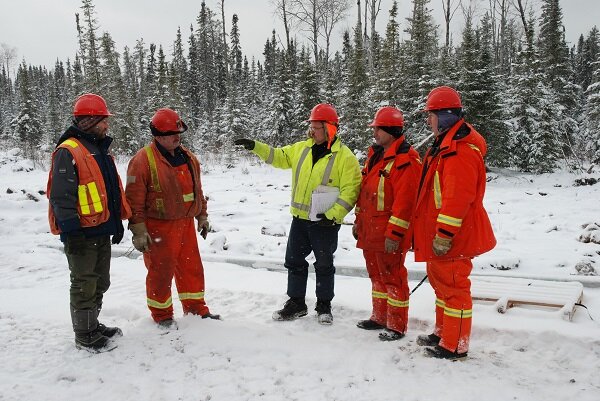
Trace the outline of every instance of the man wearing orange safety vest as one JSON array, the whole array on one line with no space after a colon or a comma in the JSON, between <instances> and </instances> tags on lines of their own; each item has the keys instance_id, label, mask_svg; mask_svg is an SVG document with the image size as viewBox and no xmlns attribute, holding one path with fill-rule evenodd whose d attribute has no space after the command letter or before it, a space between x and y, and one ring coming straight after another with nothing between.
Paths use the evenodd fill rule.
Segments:
<instances>
[{"instance_id":1,"label":"man wearing orange safety vest","mask_svg":"<svg viewBox=\"0 0 600 401\"><path fill-rule=\"evenodd\" d=\"M487 213L483 206L486 183L486 174L484 160L487 148L484 138L469 124L464 121L461 99L457 91L449 87L443 86L434 89L429 93L426 104L427 122L435 135L435 139L424 160L416 208L413 219L415 261L427 261L427 274L436 296L436 319L433 334L418 336L417 343L426 346L426 355L438 358L454 360L466 357L469 346L472 317L472 302L469 276L472 269L471 259L494 248L496 241Z\"/></svg>"},{"instance_id":2,"label":"man wearing orange safety vest","mask_svg":"<svg viewBox=\"0 0 600 401\"><path fill-rule=\"evenodd\" d=\"M84 94L75 101L73 112L73 123L60 138L53 153L47 188L47 195L49 199L49 222L52 234L60 234L70 269L70 308L76 347L100 353L115 347L111 339L123 333L118 327L108 327L98 321L104 294L110 285L111 234L113 244L120 243L124 230L121 220L129 218L131 214L113 158L108 151L113 139L107 136L109 126L108 117L112 115L108 110L103 98L95 94Z\"/></svg>"},{"instance_id":3,"label":"man wearing orange safety vest","mask_svg":"<svg viewBox=\"0 0 600 401\"><path fill-rule=\"evenodd\" d=\"M404 262L406 251L410 248L409 225L415 204L421 166L418 154L406 140L403 131L404 121L402 112L395 107L387 106L378 110L371 125L376 144L369 148L368 157L362 171L362 184L355 211L356 220L352 230L357 241L357 247L363 249L368 273L372 283L372 313L370 319L358 321L357 326L362 329L369 330L385 329L378 335L381 341L393 341L403 338L407 329L408 319L409 295L407 271Z\"/></svg>"},{"instance_id":4,"label":"man wearing orange safety vest","mask_svg":"<svg viewBox=\"0 0 600 401\"><path fill-rule=\"evenodd\" d=\"M156 111L151 120L150 127L154 140L139 151L130 161L127 172L126 195L132 209L132 216L129 222L129 228L133 233L134 248L142 252L147 271L146 283L147 303L154 321L163 329L177 328L173 315L171 285L174 277L184 314L198 315L204 318L219 319L219 315L210 314L204 298L204 273L199 251L194 220L197 220L197 229L205 239L209 229L207 217L207 203L202 190L199 161L193 153L180 144L181 134L188 129L175 110L163 108Z\"/></svg>"}]
</instances>

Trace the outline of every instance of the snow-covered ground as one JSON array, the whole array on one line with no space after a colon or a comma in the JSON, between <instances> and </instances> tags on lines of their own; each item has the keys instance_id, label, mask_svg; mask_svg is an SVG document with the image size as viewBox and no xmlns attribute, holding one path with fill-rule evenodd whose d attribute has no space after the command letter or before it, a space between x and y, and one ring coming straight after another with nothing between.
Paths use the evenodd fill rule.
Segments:
<instances>
[{"instance_id":1,"label":"snow-covered ground","mask_svg":"<svg viewBox=\"0 0 600 401\"><path fill-rule=\"evenodd\" d=\"M286 274L281 270L290 218L288 211L290 173L256 163L255 159L242 159L230 170L213 161L205 161L203 181L213 228L206 241L199 239L206 272L206 298L212 312L223 315L223 322L181 316L180 304L174 303L180 330L164 334L151 322L145 301L145 268L138 252L132 251L130 234L113 250L112 285L106 295L101 321L122 327L125 334L114 351L96 355L74 349L68 306L69 273L60 241L48 232L45 190L47 173L44 168L22 160L13 152L0 152L0 400L357 400L579 400L600 400L600 277L580 274L600 267L600 244L577 241L581 234L600 241L600 234L591 223L600 224L600 185L574 187L576 176L565 173L531 176L503 171L491 173L485 203L498 238L498 248L475 260L474 274L585 281L583 301L596 321L581 307L570 322L552 308L516 307L503 314L497 313L492 303L475 303L471 347L467 361L452 362L429 359L415 343L416 335L432 331L434 295L426 283L411 296L409 332L403 341L380 343L376 333L357 330L355 322L370 315L370 282L365 276L362 253L355 248L349 225L343 225L335 262L344 274L336 277L336 297L333 302L334 325L327 327L317 324L314 312L295 322L274 322L270 314L285 301ZM412 278L422 276L424 267L407 257ZM314 279L310 277L307 301L310 308L314 303ZM119 165L124 178L125 163Z\"/></svg>"}]
</instances>

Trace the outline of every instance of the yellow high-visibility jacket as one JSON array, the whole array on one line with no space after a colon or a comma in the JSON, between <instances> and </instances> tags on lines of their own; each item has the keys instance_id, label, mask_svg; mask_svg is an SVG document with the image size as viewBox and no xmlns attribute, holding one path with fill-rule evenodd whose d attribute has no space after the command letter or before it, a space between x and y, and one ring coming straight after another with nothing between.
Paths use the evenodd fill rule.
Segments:
<instances>
[{"instance_id":1,"label":"yellow high-visibility jacket","mask_svg":"<svg viewBox=\"0 0 600 401\"><path fill-rule=\"evenodd\" d=\"M311 148L314 144L314 139L309 139L279 148L275 148L256 140L253 152L268 164L281 169L292 169L292 189L290 211L293 216L308 220L312 193L318 185L325 185L339 188L339 197L330 209L324 213L327 218L341 224L345 216L351 211L355 204L360 190L361 178L360 166L356 157L348 147L342 144L339 138L331 145L331 153L320 158L313 167Z\"/></svg>"}]
</instances>

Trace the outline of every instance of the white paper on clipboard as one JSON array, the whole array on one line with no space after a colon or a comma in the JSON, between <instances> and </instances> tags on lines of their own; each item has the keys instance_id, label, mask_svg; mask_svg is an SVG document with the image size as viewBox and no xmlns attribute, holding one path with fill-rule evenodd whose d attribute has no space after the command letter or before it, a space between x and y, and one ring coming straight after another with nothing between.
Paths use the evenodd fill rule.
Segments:
<instances>
[{"instance_id":1,"label":"white paper on clipboard","mask_svg":"<svg viewBox=\"0 0 600 401\"><path fill-rule=\"evenodd\" d=\"M312 192L311 201L311 205L309 213L309 219L312 221L317 221L321 219L316 217L317 214L324 213L332 207L339 197L340 192L339 188L330 186L320 185Z\"/></svg>"}]
</instances>

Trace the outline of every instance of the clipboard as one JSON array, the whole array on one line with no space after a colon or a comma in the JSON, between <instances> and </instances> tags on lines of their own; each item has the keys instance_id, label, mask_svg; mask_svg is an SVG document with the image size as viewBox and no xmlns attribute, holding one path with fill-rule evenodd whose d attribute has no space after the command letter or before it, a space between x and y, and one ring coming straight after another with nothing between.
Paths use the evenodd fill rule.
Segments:
<instances>
[{"instance_id":1,"label":"clipboard","mask_svg":"<svg viewBox=\"0 0 600 401\"><path fill-rule=\"evenodd\" d=\"M335 187L323 185L319 185L313 191L311 197L311 203L309 213L309 220L314 221L318 221L322 219L315 216L318 214L324 213L328 210L333 206L339 197L340 192L338 187Z\"/></svg>"}]
</instances>

